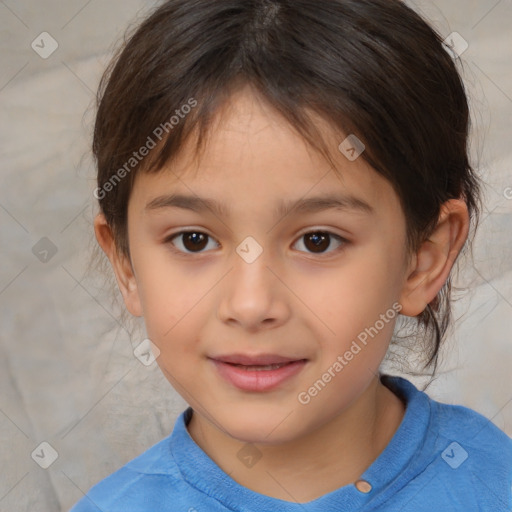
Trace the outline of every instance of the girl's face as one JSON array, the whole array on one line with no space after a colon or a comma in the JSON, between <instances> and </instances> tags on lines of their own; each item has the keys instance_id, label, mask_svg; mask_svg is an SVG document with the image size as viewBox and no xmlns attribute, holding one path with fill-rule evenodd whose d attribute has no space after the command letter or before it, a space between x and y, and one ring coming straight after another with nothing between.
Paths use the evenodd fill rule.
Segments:
<instances>
[{"instance_id":1,"label":"girl's face","mask_svg":"<svg viewBox=\"0 0 512 512\"><path fill-rule=\"evenodd\" d=\"M345 138L324 126L324 135L333 144L338 174L292 130L284 120L262 104L246 89L234 95L211 137L198 167L192 163L192 150L187 146L169 169L152 175L138 174L128 206L128 231L134 276L132 298L126 303L133 314L144 316L148 336L159 349L158 364L170 382L196 412L233 437L246 442L276 443L298 438L330 421L358 398L370 385L386 352L397 316L408 266L405 249L406 224L399 201L390 184L359 158L352 162L336 148Z\"/></svg>"}]
</instances>

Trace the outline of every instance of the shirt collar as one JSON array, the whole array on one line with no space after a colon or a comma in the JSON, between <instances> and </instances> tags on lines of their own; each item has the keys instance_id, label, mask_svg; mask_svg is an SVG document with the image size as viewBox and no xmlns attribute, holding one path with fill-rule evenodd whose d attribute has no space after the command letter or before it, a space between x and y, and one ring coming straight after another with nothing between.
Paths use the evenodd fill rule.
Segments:
<instances>
[{"instance_id":1,"label":"shirt collar","mask_svg":"<svg viewBox=\"0 0 512 512\"><path fill-rule=\"evenodd\" d=\"M214 498L229 508L237 510L247 509L247 503L255 510L276 510L276 506L282 512L322 512L326 510L338 508L348 512L355 512L371 502L373 507L383 503L422 471L435 455L435 436L429 435L429 429L435 431L432 427L431 401L428 396L402 377L381 375L381 381L404 401L406 409L401 424L386 447L360 478L371 484L371 491L367 493L359 491L354 484L346 485L307 503L296 503L269 497L251 490L239 484L221 469L195 442L189 434L186 426L192 415L192 408L187 408L177 419L172 433L153 448L163 448L164 456L157 456L162 450L155 450L152 462L143 472L152 472L165 473L176 472L176 467L184 480L199 491Z\"/></svg>"}]
</instances>

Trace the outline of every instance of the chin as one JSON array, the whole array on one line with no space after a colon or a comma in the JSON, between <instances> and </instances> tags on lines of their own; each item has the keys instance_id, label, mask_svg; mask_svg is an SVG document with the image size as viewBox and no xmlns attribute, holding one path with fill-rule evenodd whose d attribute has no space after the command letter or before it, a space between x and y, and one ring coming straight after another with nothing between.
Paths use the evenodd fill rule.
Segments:
<instances>
[{"instance_id":1,"label":"chin","mask_svg":"<svg viewBox=\"0 0 512 512\"><path fill-rule=\"evenodd\" d=\"M216 416L223 429L233 438L244 443L276 445L291 441L295 438L300 437L301 432L296 431L297 425L295 420L293 423L286 421L287 417L291 418L296 416L288 410L285 414L281 408L276 414L274 408L267 406L263 409L259 407L236 408L228 407L223 415L217 414Z\"/></svg>"},{"instance_id":2,"label":"chin","mask_svg":"<svg viewBox=\"0 0 512 512\"><path fill-rule=\"evenodd\" d=\"M238 424L234 425L230 425L226 430L230 435L233 438L241 442L250 444L267 445L279 445L293 440L294 437L292 433L283 431L278 434L272 432L270 425L266 425L262 428L255 427L254 425L248 426L244 424Z\"/></svg>"}]
</instances>

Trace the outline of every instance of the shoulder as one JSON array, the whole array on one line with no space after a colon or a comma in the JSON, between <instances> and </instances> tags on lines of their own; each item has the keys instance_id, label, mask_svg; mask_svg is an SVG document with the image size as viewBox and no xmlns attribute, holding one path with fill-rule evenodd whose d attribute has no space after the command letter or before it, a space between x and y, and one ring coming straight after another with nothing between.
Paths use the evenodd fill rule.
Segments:
<instances>
[{"instance_id":1,"label":"shoulder","mask_svg":"<svg viewBox=\"0 0 512 512\"><path fill-rule=\"evenodd\" d=\"M96 484L71 508L70 512L102 512L105 510L112 510L112 505L118 502L121 496L127 492L133 492L140 484L140 480L144 478L143 474L135 473L127 468L127 465L119 469Z\"/></svg>"},{"instance_id":2,"label":"shoulder","mask_svg":"<svg viewBox=\"0 0 512 512\"><path fill-rule=\"evenodd\" d=\"M512 475L512 439L489 419L477 412L465 406L445 404L431 399L432 413L436 419L438 435L446 440L458 440L467 447L473 457L486 465L491 464L509 471Z\"/></svg>"},{"instance_id":3,"label":"shoulder","mask_svg":"<svg viewBox=\"0 0 512 512\"><path fill-rule=\"evenodd\" d=\"M475 497L481 511L510 511L512 507L512 439L489 419L472 409L458 405L452 405L430 400L432 423L435 427L436 443L436 451L443 461L441 473L446 474L446 481L453 485L459 484Z\"/></svg>"},{"instance_id":4,"label":"shoulder","mask_svg":"<svg viewBox=\"0 0 512 512\"><path fill-rule=\"evenodd\" d=\"M493 463L512 474L512 439L488 418L472 409L461 405L453 405L438 401L419 389L409 381L401 377L387 377L387 382L391 384L391 388L405 400L407 407L412 406L415 420L428 423L425 427L429 435L435 437L435 442L441 446L447 442L457 442L468 451L474 461Z\"/></svg>"},{"instance_id":5,"label":"shoulder","mask_svg":"<svg viewBox=\"0 0 512 512\"><path fill-rule=\"evenodd\" d=\"M179 472L174 463L170 449L169 436L154 445L105 478L94 485L81 500L74 505L70 512L103 512L107 510L113 512L131 510L135 509L142 512L148 509L148 502L146 498L149 492L156 501L165 488L166 500L177 494L184 494L183 483L179 476ZM153 500L152 505L156 504Z\"/></svg>"},{"instance_id":6,"label":"shoulder","mask_svg":"<svg viewBox=\"0 0 512 512\"><path fill-rule=\"evenodd\" d=\"M433 502L440 505L438 510L450 505L450 510L478 510L482 512L510 512L512 508L512 439L492 422L492 418L488 418L468 407L443 403L436 400L407 380L401 377L388 377L385 382L403 398L407 405L406 417L409 423L403 425L403 443L410 443L416 438L419 442L411 463L415 477L406 485L414 495L415 510L431 510Z\"/></svg>"}]
</instances>

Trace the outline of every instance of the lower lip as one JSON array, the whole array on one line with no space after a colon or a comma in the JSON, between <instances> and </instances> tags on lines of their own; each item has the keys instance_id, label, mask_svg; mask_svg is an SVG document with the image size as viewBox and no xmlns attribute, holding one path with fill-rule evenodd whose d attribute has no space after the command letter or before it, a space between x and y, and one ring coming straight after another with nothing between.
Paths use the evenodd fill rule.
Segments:
<instances>
[{"instance_id":1,"label":"lower lip","mask_svg":"<svg viewBox=\"0 0 512 512\"><path fill-rule=\"evenodd\" d=\"M287 364L277 369L269 370L247 370L237 366L216 360L212 360L221 376L233 385L240 389L247 391L265 391L273 389L277 387L286 380L300 372L306 364L306 360L295 361Z\"/></svg>"}]
</instances>

